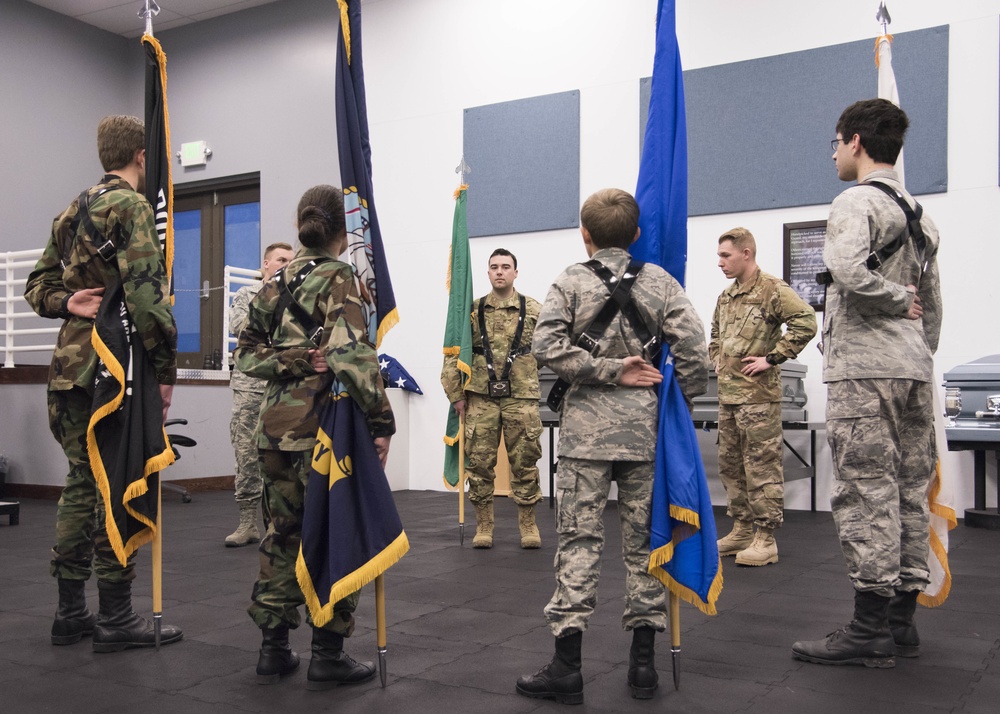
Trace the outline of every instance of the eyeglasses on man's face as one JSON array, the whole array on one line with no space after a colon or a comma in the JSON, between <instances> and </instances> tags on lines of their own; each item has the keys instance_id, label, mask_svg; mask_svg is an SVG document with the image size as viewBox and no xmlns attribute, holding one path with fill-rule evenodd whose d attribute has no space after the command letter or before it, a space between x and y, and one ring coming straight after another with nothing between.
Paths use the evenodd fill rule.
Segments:
<instances>
[{"instance_id":1,"label":"eyeglasses on man's face","mask_svg":"<svg viewBox=\"0 0 1000 714\"><path fill-rule=\"evenodd\" d=\"M837 152L838 146L842 143L846 143L845 139L838 138L834 138L836 139L831 140L830 145L833 152Z\"/></svg>"}]
</instances>

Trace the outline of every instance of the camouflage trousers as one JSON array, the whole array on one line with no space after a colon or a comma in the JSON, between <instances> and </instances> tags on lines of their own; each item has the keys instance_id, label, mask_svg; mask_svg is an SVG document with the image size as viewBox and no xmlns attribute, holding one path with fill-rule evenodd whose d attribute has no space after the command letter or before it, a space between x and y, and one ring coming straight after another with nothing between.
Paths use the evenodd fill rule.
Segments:
<instances>
[{"instance_id":1,"label":"camouflage trousers","mask_svg":"<svg viewBox=\"0 0 1000 714\"><path fill-rule=\"evenodd\" d=\"M298 607L304 604L304 598L296 577L296 561L300 549L303 509L307 479L312 453L308 451L282 451L261 449L260 454L260 465L264 483L264 492L271 519L260 545L260 571L252 592L252 603L247 610L260 629L282 627L297 628L301 622ZM355 592L334 604L334 617L324 628L348 638L352 634L355 626L354 613L358 603L360 592ZM307 609L307 622L311 625L313 621Z\"/></svg>"},{"instance_id":2,"label":"camouflage trousers","mask_svg":"<svg viewBox=\"0 0 1000 714\"><path fill-rule=\"evenodd\" d=\"M603 514L612 480L616 481L618 488L618 510L622 533L622 554L626 570L625 608L621 623L626 631L645 625L662 632L667 627L667 592L665 586L648 572L652 493L654 473L654 462L615 462L587 460L564 457L560 459L556 478L558 546L554 561L557 587L544 612L551 631L556 637L585 629L598 601L598 585L604 540Z\"/></svg>"},{"instance_id":3,"label":"camouflage trousers","mask_svg":"<svg viewBox=\"0 0 1000 714\"><path fill-rule=\"evenodd\" d=\"M260 408L263 397L262 393L234 390L230 433L236 459L235 490L235 498L238 503L256 503L261 500L263 485L258 456L257 442L254 435L258 423Z\"/></svg>"},{"instance_id":4,"label":"camouflage trousers","mask_svg":"<svg viewBox=\"0 0 1000 714\"><path fill-rule=\"evenodd\" d=\"M760 527L777 528L783 523L783 438L780 402L731 405L719 404L719 475L727 495L727 515L738 521L753 522Z\"/></svg>"},{"instance_id":5,"label":"camouflage trousers","mask_svg":"<svg viewBox=\"0 0 1000 714\"><path fill-rule=\"evenodd\" d=\"M861 379L828 383L827 426L835 477L831 497L832 510L851 579L856 589L891 596L895 590L923 590L928 582L929 516L926 491L937 460L933 418L933 386L929 383L898 379Z\"/></svg>"},{"instance_id":6,"label":"camouflage trousers","mask_svg":"<svg viewBox=\"0 0 1000 714\"><path fill-rule=\"evenodd\" d=\"M69 462L69 472L57 506L56 519L56 543L52 550L50 572L55 578L71 580L88 580L93 570L100 580L110 582L134 581L134 556L123 569L115 555L107 536L105 525L105 508L94 476L91 470L86 444L86 431L91 412L92 396L81 388L75 386L72 390L48 391L48 407L50 431L62 447Z\"/></svg>"},{"instance_id":7,"label":"camouflage trousers","mask_svg":"<svg viewBox=\"0 0 1000 714\"><path fill-rule=\"evenodd\" d=\"M501 429L511 469L510 484L513 498L518 505L531 505L542 499L537 463L541 456L541 424L538 401L514 398L491 398L467 392L465 427L465 443L470 502L475 503L490 503L493 497L495 474Z\"/></svg>"}]
</instances>

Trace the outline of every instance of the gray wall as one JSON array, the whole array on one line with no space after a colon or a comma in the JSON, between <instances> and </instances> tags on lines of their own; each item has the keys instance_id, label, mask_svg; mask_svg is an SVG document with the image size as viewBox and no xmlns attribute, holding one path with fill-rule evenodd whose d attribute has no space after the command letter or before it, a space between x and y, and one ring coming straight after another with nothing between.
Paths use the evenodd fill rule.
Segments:
<instances>
[{"instance_id":1,"label":"gray wall","mask_svg":"<svg viewBox=\"0 0 1000 714\"><path fill-rule=\"evenodd\" d=\"M21 0L0 0L0 156L4 157L0 163L0 251L24 250L44 246L53 218L85 187L99 179L102 172L96 153L96 126L102 116L114 113L142 114L141 65L137 75L128 71L129 41ZM136 88L133 76L141 83Z\"/></svg>"}]
</instances>

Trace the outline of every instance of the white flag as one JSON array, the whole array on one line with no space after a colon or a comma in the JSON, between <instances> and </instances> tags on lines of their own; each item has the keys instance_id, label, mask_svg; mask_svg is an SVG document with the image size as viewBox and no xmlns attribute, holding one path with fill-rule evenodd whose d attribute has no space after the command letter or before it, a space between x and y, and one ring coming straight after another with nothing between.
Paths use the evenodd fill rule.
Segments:
<instances>
[{"instance_id":1,"label":"white flag","mask_svg":"<svg viewBox=\"0 0 1000 714\"><path fill-rule=\"evenodd\" d=\"M942 604L947 598L951 587L951 576L948 563L948 532L957 526L952 489L942 473L939 458L928 488L928 505L930 513L930 524L928 565L930 573L930 584L918 597L918 602L928 607L935 607ZM892 65L891 35L884 34L876 39L875 60L878 71L878 96L900 106L899 94ZM946 450L942 412L936 390L934 394L935 434L938 454ZM895 168L900 182L905 188L903 153L901 149Z\"/></svg>"}]
</instances>

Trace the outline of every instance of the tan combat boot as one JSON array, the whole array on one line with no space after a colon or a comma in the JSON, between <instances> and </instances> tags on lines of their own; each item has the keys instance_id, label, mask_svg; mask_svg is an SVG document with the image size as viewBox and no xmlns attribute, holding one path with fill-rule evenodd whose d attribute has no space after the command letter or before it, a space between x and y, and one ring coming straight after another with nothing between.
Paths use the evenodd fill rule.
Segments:
<instances>
[{"instance_id":1,"label":"tan combat boot","mask_svg":"<svg viewBox=\"0 0 1000 714\"><path fill-rule=\"evenodd\" d=\"M540 534L535 521L535 506L534 504L525 506L518 505L518 517L521 540L521 547L524 549L536 549L541 547L541 543Z\"/></svg>"},{"instance_id":2,"label":"tan combat boot","mask_svg":"<svg viewBox=\"0 0 1000 714\"><path fill-rule=\"evenodd\" d=\"M772 528L758 527L751 544L745 549L736 554L736 565L759 566L778 562L778 552Z\"/></svg>"},{"instance_id":3,"label":"tan combat boot","mask_svg":"<svg viewBox=\"0 0 1000 714\"><path fill-rule=\"evenodd\" d=\"M480 503L475 504L477 526L475 535L473 539L473 548L487 549L492 548L493 542L494 520L494 510L492 501L486 504Z\"/></svg>"},{"instance_id":4,"label":"tan combat boot","mask_svg":"<svg viewBox=\"0 0 1000 714\"><path fill-rule=\"evenodd\" d=\"M240 520L239 525L233 533L226 537L225 542L225 547L240 547L260 541L260 535L257 526L257 502L239 502L240 514Z\"/></svg>"},{"instance_id":5,"label":"tan combat boot","mask_svg":"<svg viewBox=\"0 0 1000 714\"><path fill-rule=\"evenodd\" d=\"M718 550L721 557L736 555L750 545L753 539L753 525L752 521L744 521L736 520L732 530L729 534L717 541Z\"/></svg>"}]
</instances>

